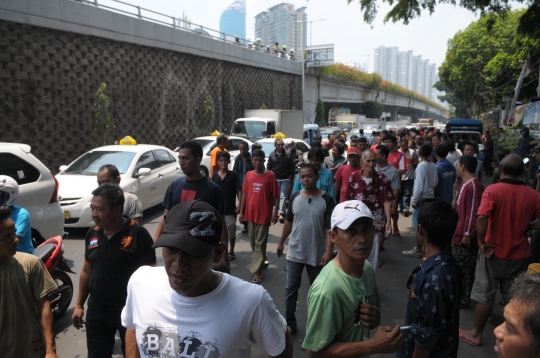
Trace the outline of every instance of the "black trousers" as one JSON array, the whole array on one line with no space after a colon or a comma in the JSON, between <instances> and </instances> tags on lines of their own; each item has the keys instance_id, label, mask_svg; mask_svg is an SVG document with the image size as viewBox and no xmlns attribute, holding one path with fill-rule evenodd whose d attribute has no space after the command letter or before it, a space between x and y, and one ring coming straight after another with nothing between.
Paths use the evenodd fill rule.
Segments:
<instances>
[{"instance_id":1,"label":"black trousers","mask_svg":"<svg viewBox=\"0 0 540 358\"><path fill-rule=\"evenodd\" d=\"M103 312L89 308L88 307L86 314L86 330L87 342L88 358L108 358L112 357L116 337L115 336L118 330L122 345L121 343L122 352L125 358L125 342L126 328L121 325L121 311L117 312Z\"/></svg>"},{"instance_id":2,"label":"black trousers","mask_svg":"<svg viewBox=\"0 0 540 358\"><path fill-rule=\"evenodd\" d=\"M484 157L484 163L483 161L484 167L485 174L490 176L493 174L492 159L493 155L491 154L485 154Z\"/></svg>"}]
</instances>

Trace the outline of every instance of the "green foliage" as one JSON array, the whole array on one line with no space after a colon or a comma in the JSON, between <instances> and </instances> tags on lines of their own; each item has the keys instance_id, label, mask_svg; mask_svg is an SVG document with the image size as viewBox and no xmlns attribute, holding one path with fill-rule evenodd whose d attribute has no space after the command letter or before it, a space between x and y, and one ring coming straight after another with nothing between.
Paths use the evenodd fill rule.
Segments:
<instances>
[{"instance_id":1,"label":"green foliage","mask_svg":"<svg viewBox=\"0 0 540 358\"><path fill-rule=\"evenodd\" d=\"M93 104L94 111L93 120L93 126L92 145L95 147L113 144L112 136L112 132L116 126L112 119L109 111L110 103L110 98L104 93L107 87L106 83L102 83L95 94Z\"/></svg>"},{"instance_id":2,"label":"green foliage","mask_svg":"<svg viewBox=\"0 0 540 358\"><path fill-rule=\"evenodd\" d=\"M369 74L346 65L339 63L337 63L332 66L317 67L312 69L318 76L333 78L345 81L354 84L361 84L373 90L382 90L394 94L406 97L413 100L430 105L441 110L446 110L446 108L435 102L413 91L404 88L396 84L382 79L380 75L376 73Z\"/></svg>"},{"instance_id":3,"label":"green foliage","mask_svg":"<svg viewBox=\"0 0 540 358\"><path fill-rule=\"evenodd\" d=\"M378 102L373 101L369 101L361 104L362 108L363 114L365 114L367 118L375 118L377 119L381 117L384 108L382 104Z\"/></svg>"},{"instance_id":4,"label":"green foliage","mask_svg":"<svg viewBox=\"0 0 540 358\"><path fill-rule=\"evenodd\" d=\"M437 0L382 0L383 3L387 3L392 6L391 10L385 15L384 22L390 21L395 22L401 21L406 25L413 19L420 16L423 11L429 11L429 15L433 13L437 5ZM492 16L497 15L504 15L511 11L511 3L517 2L513 0L460 0L459 6L487 18L488 22L493 20ZM521 14L518 19L519 25L518 29L520 33L531 36L536 38L540 38L540 27L536 25L540 22L540 0L516 0L528 7L527 11ZM358 0L363 16L365 22L372 24L376 17L379 5L377 0ZM456 4L456 0L439 0L439 3L447 3ZM357 2L357 0L347 0L347 3Z\"/></svg>"},{"instance_id":5,"label":"green foliage","mask_svg":"<svg viewBox=\"0 0 540 358\"><path fill-rule=\"evenodd\" d=\"M213 126L215 118L215 116L211 105L209 97L205 97L203 104L202 116L200 125L200 129L205 133L209 133L213 131Z\"/></svg>"},{"instance_id":6,"label":"green foliage","mask_svg":"<svg viewBox=\"0 0 540 358\"><path fill-rule=\"evenodd\" d=\"M260 108L262 110L268 109L267 108L267 106L265 104L264 102Z\"/></svg>"},{"instance_id":7,"label":"green foliage","mask_svg":"<svg viewBox=\"0 0 540 358\"><path fill-rule=\"evenodd\" d=\"M500 142L498 144L498 150L502 149L506 149L510 151L511 152L516 152L518 147L518 143L521 136L519 129L515 129L511 128L513 129L509 129L504 132L504 139Z\"/></svg>"},{"instance_id":8,"label":"green foliage","mask_svg":"<svg viewBox=\"0 0 540 358\"><path fill-rule=\"evenodd\" d=\"M316 110L315 124L317 124L321 126L325 125L326 121L325 117L325 113L324 104L322 100L320 98L317 103Z\"/></svg>"},{"instance_id":9,"label":"green foliage","mask_svg":"<svg viewBox=\"0 0 540 358\"><path fill-rule=\"evenodd\" d=\"M464 30L459 32L449 41L445 60L439 69L440 82L436 83L434 87L447 93L439 98L455 106L457 118L471 118L502 103L502 96L512 96L518 78L521 71L528 48L533 49L531 58L535 59L540 56L539 41L517 33L520 18L525 10L507 12L505 16L496 15L486 16L472 23ZM520 93L521 98L527 98L535 95L534 84L526 80L525 85ZM533 68L533 72L538 72L537 68ZM534 78L534 74L529 77Z\"/></svg>"}]
</instances>

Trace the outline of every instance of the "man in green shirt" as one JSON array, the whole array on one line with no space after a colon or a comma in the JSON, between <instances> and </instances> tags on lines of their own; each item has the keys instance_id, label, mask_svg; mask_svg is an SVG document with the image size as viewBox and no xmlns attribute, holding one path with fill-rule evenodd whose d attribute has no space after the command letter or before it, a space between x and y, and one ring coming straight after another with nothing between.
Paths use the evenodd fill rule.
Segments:
<instances>
[{"instance_id":1,"label":"man in green shirt","mask_svg":"<svg viewBox=\"0 0 540 358\"><path fill-rule=\"evenodd\" d=\"M374 234L373 217L368 207L360 201L350 200L337 205L332 213L331 228L328 232L328 237L337 247L338 255L321 272L311 287L308 296L308 319L305 338L303 345L310 357L363 357L378 353L393 353L399 349L403 340L399 326L393 328L388 326L379 327L373 337L369 338L369 331L380 324L380 300L372 266L367 260L372 250Z\"/></svg>"}]
</instances>

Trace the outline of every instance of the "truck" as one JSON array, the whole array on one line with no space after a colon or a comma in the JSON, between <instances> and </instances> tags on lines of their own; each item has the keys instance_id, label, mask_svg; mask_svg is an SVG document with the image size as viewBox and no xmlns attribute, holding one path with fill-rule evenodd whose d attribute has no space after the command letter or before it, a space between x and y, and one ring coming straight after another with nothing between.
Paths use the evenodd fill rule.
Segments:
<instances>
[{"instance_id":1,"label":"truck","mask_svg":"<svg viewBox=\"0 0 540 358\"><path fill-rule=\"evenodd\" d=\"M418 124L422 126L433 126L434 122L433 118L419 118L418 120Z\"/></svg>"},{"instance_id":2,"label":"truck","mask_svg":"<svg viewBox=\"0 0 540 358\"><path fill-rule=\"evenodd\" d=\"M483 151L484 147L482 139L483 129L483 123L481 120L467 119L458 119L456 120L450 120L446 123L445 132L446 130L446 135L452 137L455 143L459 143L462 136L466 136L467 140L474 144L477 154L477 160L484 161L482 150Z\"/></svg>"},{"instance_id":3,"label":"truck","mask_svg":"<svg viewBox=\"0 0 540 358\"><path fill-rule=\"evenodd\" d=\"M355 129L359 129L362 122L366 121L366 116L357 114L340 114L335 116L335 121L330 123L335 126L342 129L344 132L348 133Z\"/></svg>"},{"instance_id":4,"label":"truck","mask_svg":"<svg viewBox=\"0 0 540 358\"><path fill-rule=\"evenodd\" d=\"M244 111L244 118L239 118L235 121L231 131L231 136L242 137L254 142L258 140L275 134L279 132L283 133L288 138L303 139L304 112L301 110L285 110L277 109L253 110L249 109Z\"/></svg>"}]
</instances>

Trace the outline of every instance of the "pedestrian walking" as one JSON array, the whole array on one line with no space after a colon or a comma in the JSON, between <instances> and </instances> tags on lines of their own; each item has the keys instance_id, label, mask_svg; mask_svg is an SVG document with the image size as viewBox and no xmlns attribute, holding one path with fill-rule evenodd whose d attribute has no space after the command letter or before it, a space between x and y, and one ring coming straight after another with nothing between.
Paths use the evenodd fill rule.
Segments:
<instances>
[{"instance_id":1,"label":"pedestrian walking","mask_svg":"<svg viewBox=\"0 0 540 358\"><path fill-rule=\"evenodd\" d=\"M408 296L407 311L403 326L411 327L404 332L404 343L396 355L397 358L421 357L457 357L459 342L459 304L462 273L458 263L454 258L449 250L458 220L457 212L449 203L436 198L422 200L418 204L418 224L416 232L419 241L426 249L426 258L411 274L406 288L410 290Z\"/></svg>"},{"instance_id":2,"label":"pedestrian walking","mask_svg":"<svg viewBox=\"0 0 540 358\"><path fill-rule=\"evenodd\" d=\"M251 345L258 342L270 357L292 358L292 338L287 330L285 321L276 309L272 299L264 288L251 284L227 274L213 271L212 265L219 262L227 249L221 238L223 220L213 206L203 201L185 201L169 210L163 232L155 243L154 248L162 247L164 267L144 267L136 271L130 279L127 298L122 314L122 323L127 329L127 347L130 353L128 357L141 357L145 358L170 356L175 357L233 357L246 358L251 356Z\"/></svg>"},{"instance_id":3,"label":"pedestrian walking","mask_svg":"<svg viewBox=\"0 0 540 358\"><path fill-rule=\"evenodd\" d=\"M81 329L85 324L88 358L103 358L112 356L116 332L118 331L121 341L122 352L125 356L125 329L121 323L121 312L126 300L128 282L131 276L139 267L147 265L156 265L156 256L152 247L153 241L151 236L146 229L129 218L123 216L124 194L121 188L115 184L102 184L92 192L92 197L90 205L92 216L96 226L90 229L86 235L84 261L79 280L79 290L72 316L72 324L77 329ZM88 308L84 319L84 306L88 298Z\"/></svg>"},{"instance_id":4,"label":"pedestrian walking","mask_svg":"<svg viewBox=\"0 0 540 358\"><path fill-rule=\"evenodd\" d=\"M418 155L416 150L412 148L414 141L403 138L400 142L401 144L400 151L403 155L405 159L405 164L406 172L401 177L401 189L398 204L398 211L401 211L406 218L410 215L410 204L415 176L415 168L418 163Z\"/></svg>"},{"instance_id":5,"label":"pedestrian walking","mask_svg":"<svg viewBox=\"0 0 540 358\"><path fill-rule=\"evenodd\" d=\"M11 218L11 208L3 204L0 208L0 332L0 351L3 357L57 358L53 323L54 323L48 295L58 287L39 258L30 254L17 251L17 246L20 239L14 222Z\"/></svg>"},{"instance_id":6,"label":"pedestrian walking","mask_svg":"<svg viewBox=\"0 0 540 358\"><path fill-rule=\"evenodd\" d=\"M19 185L16 180L9 176L5 175L0 175L0 206L9 206L11 214L10 218L16 226L16 234L19 238L17 247L17 251L32 254L34 253L34 247L32 237L32 231L30 215L28 211L25 208L15 205L15 201L18 199L19 193Z\"/></svg>"},{"instance_id":7,"label":"pedestrian walking","mask_svg":"<svg viewBox=\"0 0 540 358\"><path fill-rule=\"evenodd\" d=\"M398 226L398 216L397 205L401 188L401 177L400 173L388 160L390 154L388 145L381 145L377 147L377 165L376 170L386 176L390 182L394 197L391 208L392 226L392 236L400 236L400 230ZM382 247L384 240L384 235L378 246Z\"/></svg>"},{"instance_id":8,"label":"pedestrian walking","mask_svg":"<svg viewBox=\"0 0 540 358\"><path fill-rule=\"evenodd\" d=\"M248 150L248 146L246 142L241 142L239 145L239 154L235 157L235 161L233 167L233 171L237 173L240 179L241 186L243 186L245 175L250 171L254 169L251 159L251 155ZM247 233L247 224L245 224L241 232L243 233Z\"/></svg>"},{"instance_id":9,"label":"pedestrian walking","mask_svg":"<svg viewBox=\"0 0 540 358\"><path fill-rule=\"evenodd\" d=\"M352 174L353 173L361 169L360 162L360 155L359 151L355 148L350 148L347 154L347 159L349 164L345 164L339 167L334 177L335 181L334 186L334 193L336 194L337 202L344 202L346 199L347 191L349 184L349 179Z\"/></svg>"},{"instance_id":10,"label":"pedestrian walking","mask_svg":"<svg viewBox=\"0 0 540 358\"><path fill-rule=\"evenodd\" d=\"M483 133L485 133L485 140L483 153L484 155L484 169L486 176L492 176L493 173L492 160L494 152L493 143L493 139L492 139L490 131L487 130Z\"/></svg>"},{"instance_id":11,"label":"pedestrian walking","mask_svg":"<svg viewBox=\"0 0 540 358\"><path fill-rule=\"evenodd\" d=\"M287 213L286 220L277 249L278 258L283 256L285 240L290 236L286 259L287 263L287 283L285 289L285 317L292 334L297 331L297 322L295 314L298 298L298 291L301 285L302 274L305 266L311 286L325 264L332 260L333 244L327 244L327 231L330 227L330 218L335 205L334 199L328 194L317 188L318 172L312 164L304 164L300 169L299 173L304 189L292 195Z\"/></svg>"},{"instance_id":12,"label":"pedestrian walking","mask_svg":"<svg viewBox=\"0 0 540 358\"><path fill-rule=\"evenodd\" d=\"M311 287L308 296L308 318L305 337L302 346L307 350L310 357L335 357L339 354L343 357L356 357L379 353L392 353L398 350L402 342L402 336L398 326L393 328L387 326L379 327L373 337L369 338L369 331L380 325L381 320L380 309L380 298L372 266L367 260L374 244L374 218L370 209L362 201L352 200L337 204L331 216L331 230L328 230L328 237L337 247L337 256L325 266ZM369 156L374 170L375 160L374 153Z\"/></svg>"},{"instance_id":13,"label":"pedestrian walking","mask_svg":"<svg viewBox=\"0 0 540 358\"><path fill-rule=\"evenodd\" d=\"M438 183L434 190L434 195L438 198L449 203L452 203L454 194L453 190L454 184L456 180L456 168L445 158L448 154L449 150L447 146L441 143L435 150L436 162L436 166L438 178Z\"/></svg>"},{"instance_id":14,"label":"pedestrian walking","mask_svg":"<svg viewBox=\"0 0 540 358\"><path fill-rule=\"evenodd\" d=\"M217 156L220 152L225 151L227 151L228 141L228 136L224 134L219 134L216 138L216 142L217 146L212 149L211 154L210 163L209 178L213 178L213 173L219 171L220 168L218 163L217 162Z\"/></svg>"},{"instance_id":15,"label":"pedestrian walking","mask_svg":"<svg viewBox=\"0 0 540 358\"><path fill-rule=\"evenodd\" d=\"M236 239L236 228L237 214L239 213L242 194L242 188L238 174L228 169L230 162L230 153L222 151L224 152L219 153L217 158L220 169L219 171L214 173L212 181L218 185L223 195L224 201L224 209L223 216L226 226L229 245L228 258L230 262L235 260L235 255L234 251ZM236 203L238 198L238 206Z\"/></svg>"},{"instance_id":16,"label":"pedestrian walking","mask_svg":"<svg viewBox=\"0 0 540 358\"><path fill-rule=\"evenodd\" d=\"M345 150L345 146L340 142L336 141L333 146L331 152L329 156L325 158L323 166L327 169L331 171L332 175L336 175L335 174L341 165L346 164L347 160L343 155Z\"/></svg>"},{"instance_id":17,"label":"pedestrian walking","mask_svg":"<svg viewBox=\"0 0 540 358\"><path fill-rule=\"evenodd\" d=\"M466 330L460 329L460 338L465 342L473 346L482 345L482 334L486 324L492 312L496 291L500 289L504 303L509 302L511 297L509 291L511 283L518 274L526 270L530 254L530 248L527 231L540 229L540 219L530 223L533 217L540 218L540 194L527 186L518 178L523 175L524 165L521 158L515 154L510 154L502 160L499 169L501 178L498 183L488 186L484 191L477 216L477 234L480 253L476 267L475 278L470 299L476 301L474 324L472 330Z\"/></svg>"},{"instance_id":18,"label":"pedestrian walking","mask_svg":"<svg viewBox=\"0 0 540 358\"><path fill-rule=\"evenodd\" d=\"M335 199L334 186L334 182L333 177L331 171L323 167L322 165L324 161L324 156L320 148L311 148L308 152L308 160L314 167L318 169L319 176L319 180L317 182L317 187L330 195ZM293 194L303 189L299 176L297 174L292 190Z\"/></svg>"},{"instance_id":19,"label":"pedestrian walking","mask_svg":"<svg viewBox=\"0 0 540 358\"><path fill-rule=\"evenodd\" d=\"M259 284L262 282L262 270L265 266L266 255L269 227L277 222L278 218L279 199L280 193L278 183L275 174L264 169L265 152L261 150L255 150L252 154L252 161L255 168L253 171L247 173L244 181L242 198L239 219L241 223L248 222L248 236L253 254L251 262L250 271L253 275L252 283Z\"/></svg>"},{"instance_id":20,"label":"pedestrian walking","mask_svg":"<svg viewBox=\"0 0 540 358\"><path fill-rule=\"evenodd\" d=\"M285 145L283 139L275 139L274 145L276 149L269 154L267 162L266 169L273 172L276 176L280 192L280 197L278 219L281 224L285 221L284 216L286 209L287 199L291 182L295 174L295 167L294 158L291 157L290 153L285 150Z\"/></svg>"},{"instance_id":21,"label":"pedestrian walking","mask_svg":"<svg viewBox=\"0 0 540 358\"><path fill-rule=\"evenodd\" d=\"M462 183L458 189L458 192L454 206L458 214L459 220L453 238L452 251L453 255L460 265L463 272L463 279L461 289L461 297L460 308L465 308L469 307L470 303L471 290L473 285L477 258L478 256L478 245L476 223L477 212L480 205L484 188L478 179L474 177L474 172L476 168L477 162L476 158L469 156L461 156L458 162L457 171L457 175L461 177Z\"/></svg>"}]
</instances>

